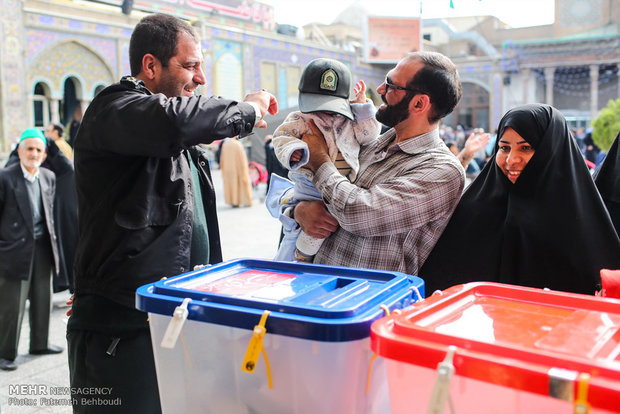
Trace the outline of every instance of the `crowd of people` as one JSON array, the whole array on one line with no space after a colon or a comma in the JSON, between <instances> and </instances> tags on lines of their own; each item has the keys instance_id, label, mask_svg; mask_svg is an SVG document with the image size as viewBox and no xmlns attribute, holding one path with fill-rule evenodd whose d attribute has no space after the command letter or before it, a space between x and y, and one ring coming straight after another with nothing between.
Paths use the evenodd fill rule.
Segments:
<instances>
[{"instance_id":1,"label":"crowd of people","mask_svg":"<svg viewBox=\"0 0 620 414\"><path fill-rule=\"evenodd\" d=\"M286 230L278 259L404 272L424 278L427 295L459 283L487 281L589 294L601 289L600 269L620 269L620 182L618 137L603 162L582 132L570 130L561 112L547 104L524 104L505 112L495 133L442 126L442 119L451 113L461 98L461 83L455 64L437 52L414 52L402 58L377 89L383 103L377 110L367 98L363 80L354 85L347 67L331 59L316 59L305 68L300 83L299 106L266 142L269 182L267 205ZM129 45L130 75L100 92L86 110L71 146L63 140L63 126L51 123L44 134L33 128L25 130L8 165L0 175L0 369L16 369L17 344L26 300L30 300L31 354L59 353L63 348L47 343L51 289L72 290L67 331L71 391L104 386L112 391L106 398L123 400L117 412L157 413L161 411L147 315L134 307L137 287L222 260L214 190L208 155L201 145L223 140L220 167L233 183L224 185L226 203L235 206L251 205L250 183L247 157L238 139L266 126L265 116L279 110L275 96L264 90L250 93L241 101L194 95L194 90L206 82L199 39L195 29L182 19L159 13L144 17L134 29ZM105 412L105 406L73 405L74 413ZM585 160L601 165L593 178Z\"/></svg>"},{"instance_id":2,"label":"crowd of people","mask_svg":"<svg viewBox=\"0 0 620 414\"><path fill-rule=\"evenodd\" d=\"M472 128L466 129L459 125L455 128L445 125L441 125L439 129L439 133L442 140L451 151L461 159L465 161L464 168L469 176L474 177L478 174L492 155L496 137L496 133L492 134L485 132L483 128ZM484 135L488 136L484 145L476 146L475 151L467 151L466 145L474 137ZM468 157L463 157L465 153Z\"/></svg>"}]
</instances>

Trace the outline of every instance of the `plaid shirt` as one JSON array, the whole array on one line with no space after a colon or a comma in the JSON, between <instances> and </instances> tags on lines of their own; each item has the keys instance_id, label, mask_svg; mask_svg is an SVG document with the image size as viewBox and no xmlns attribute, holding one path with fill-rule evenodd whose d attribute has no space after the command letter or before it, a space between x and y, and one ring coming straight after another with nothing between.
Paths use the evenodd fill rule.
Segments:
<instances>
[{"instance_id":1,"label":"plaid shirt","mask_svg":"<svg viewBox=\"0 0 620 414\"><path fill-rule=\"evenodd\" d=\"M332 163L324 163L316 172L313 182L322 195L328 210L338 221L340 226L323 244L315 258L314 263L403 272L415 276L445 228L458 202L464 186L464 171L456 157L451 153L440 139L437 129L394 145L395 129L391 129L374 141L360 150L360 171L355 181L351 183L339 173Z\"/></svg>"}]
</instances>

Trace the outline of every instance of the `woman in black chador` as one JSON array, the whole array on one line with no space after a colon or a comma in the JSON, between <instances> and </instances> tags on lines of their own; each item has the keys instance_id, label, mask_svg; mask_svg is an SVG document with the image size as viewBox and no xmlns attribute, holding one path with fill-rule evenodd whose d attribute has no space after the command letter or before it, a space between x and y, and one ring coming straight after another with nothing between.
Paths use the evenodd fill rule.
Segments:
<instances>
[{"instance_id":1,"label":"woman in black chador","mask_svg":"<svg viewBox=\"0 0 620 414\"><path fill-rule=\"evenodd\" d=\"M506 113L500 122L494 156L463 195L446 229L420 272L420 276L426 281L426 294L458 284L475 281L489 281L588 294L594 294L600 287L600 268L620 269L620 242L606 209L562 114L550 105L530 104L512 109Z\"/></svg>"},{"instance_id":2,"label":"woman in black chador","mask_svg":"<svg viewBox=\"0 0 620 414\"><path fill-rule=\"evenodd\" d=\"M597 187L609 212L616 231L620 236L620 153L618 149L620 136L619 132L599 170L595 173L594 178Z\"/></svg>"}]
</instances>

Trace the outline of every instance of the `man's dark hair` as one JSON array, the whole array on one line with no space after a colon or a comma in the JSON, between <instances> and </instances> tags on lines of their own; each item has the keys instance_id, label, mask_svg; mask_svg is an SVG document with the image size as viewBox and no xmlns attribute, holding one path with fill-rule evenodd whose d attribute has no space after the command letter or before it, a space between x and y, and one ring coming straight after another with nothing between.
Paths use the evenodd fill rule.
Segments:
<instances>
[{"instance_id":1,"label":"man's dark hair","mask_svg":"<svg viewBox=\"0 0 620 414\"><path fill-rule=\"evenodd\" d=\"M179 18L165 14L158 13L144 17L135 27L130 40L129 51L129 57L131 73L132 77L138 75L142 69L142 59L145 54L152 54L161 62L162 66L167 67L169 60L177 53L178 38L181 33L188 33L197 43L199 40L198 35L191 25Z\"/></svg>"},{"instance_id":2,"label":"man's dark hair","mask_svg":"<svg viewBox=\"0 0 620 414\"><path fill-rule=\"evenodd\" d=\"M51 125L53 129L57 131L59 137L62 137L64 132L64 127L60 124L56 123L52 123Z\"/></svg>"},{"instance_id":3,"label":"man's dark hair","mask_svg":"<svg viewBox=\"0 0 620 414\"><path fill-rule=\"evenodd\" d=\"M461 98L461 84L459 75L455 65L450 59L442 54L435 52L415 52L407 55L409 58L418 60L424 65L407 84L407 88L421 91L429 96L432 104L432 109L429 116L429 122L434 123L451 113Z\"/></svg>"}]
</instances>

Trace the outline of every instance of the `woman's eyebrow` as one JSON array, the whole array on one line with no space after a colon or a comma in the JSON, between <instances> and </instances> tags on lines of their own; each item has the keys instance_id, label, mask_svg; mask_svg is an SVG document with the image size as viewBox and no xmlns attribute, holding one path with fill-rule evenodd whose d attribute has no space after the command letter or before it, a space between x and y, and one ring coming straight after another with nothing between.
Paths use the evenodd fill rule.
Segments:
<instances>
[{"instance_id":1,"label":"woman's eyebrow","mask_svg":"<svg viewBox=\"0 0 620 414\"><path fill-rule=\"evenodd\" d=\"M502 143L510 144L510 142L505 140L500 139L499 142L504 142ZM525 140L523 140L521 141L515 143L518 144L529 143Z\"/></svg>"}]
</instances>

